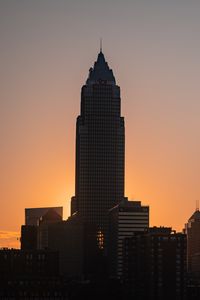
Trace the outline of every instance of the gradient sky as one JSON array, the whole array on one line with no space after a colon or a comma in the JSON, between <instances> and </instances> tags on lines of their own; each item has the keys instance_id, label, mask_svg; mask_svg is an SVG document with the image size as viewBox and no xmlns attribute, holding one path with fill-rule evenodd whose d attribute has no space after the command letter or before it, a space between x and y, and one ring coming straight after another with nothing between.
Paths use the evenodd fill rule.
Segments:
<instances>
[{"instance_id":1,"label":"gradient sky","mask_svg":"<svg viewBox=\"0 0 200 300\"><path fill-rule=\"evenodd\" d=\"M1 140L0 155L0 202L1 206L0 231L0 246L20 246L16 238L19 234L20 225L24 223L24 207L63 206L66 219L69 214L70 198L74 193L75 144L75 122L80 108L80 90L87 77L89 69L96 59L99 49L99 38L103 37L103 51L110 66L113 70L118 84L121 88L122 114L125 118L126 134L126 195L133 199L139 199L144 204L150 205L150 224L170 226L180 231L195 208L195 203L200 197L200 82L200 0L43 0L0 0L0 136Z\"/></svg>"}]
</instances>

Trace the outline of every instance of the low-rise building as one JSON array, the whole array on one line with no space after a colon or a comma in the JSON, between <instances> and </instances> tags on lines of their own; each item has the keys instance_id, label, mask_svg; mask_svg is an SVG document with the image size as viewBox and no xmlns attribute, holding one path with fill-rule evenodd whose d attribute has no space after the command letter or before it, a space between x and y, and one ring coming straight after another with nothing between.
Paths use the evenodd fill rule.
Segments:
<instances>
[{"instance_id":1,"label":"low-rise building","mask_svg":"<svg viewBox=\"0 0 200 300\"><path fill-rule=\"evenodd\" d=\"M187 244L186 235L181 233L177 233L170 228L158 227L154 227L142 232L134 233L132 237L126 238L124 241L123 254L123 281L133 298L138 299L161 300L177 299L181 300L185 299L186 295L186 246Z\"/></svg>"}]
</instances>

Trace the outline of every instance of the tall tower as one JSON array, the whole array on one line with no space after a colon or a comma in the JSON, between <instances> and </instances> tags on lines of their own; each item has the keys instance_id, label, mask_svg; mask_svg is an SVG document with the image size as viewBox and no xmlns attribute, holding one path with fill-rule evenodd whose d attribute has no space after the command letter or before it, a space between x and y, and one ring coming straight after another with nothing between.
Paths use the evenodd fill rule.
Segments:
<instances>
[{"instance_id":1,"label":"tall tower","mask_svg":"<svg viewBox=\"0 0 200 300\"><path fill-rule=\"evenodd\" d=\"M101 50L94 65L89 71L89 75L85 85L82 87L81 96L81 114L78 116L76 126L76 168L75 197L72 197L71 208L71 214L77 212L89 222L97 225L99 235L103 247L108 231L108 225L109 221L108 210L118 204L124 197L124 166L125 146L124 119L121 115L121 109L120 88L116 85L115 78L112 71L109 67Z\"/></svg>"}]
</instances>

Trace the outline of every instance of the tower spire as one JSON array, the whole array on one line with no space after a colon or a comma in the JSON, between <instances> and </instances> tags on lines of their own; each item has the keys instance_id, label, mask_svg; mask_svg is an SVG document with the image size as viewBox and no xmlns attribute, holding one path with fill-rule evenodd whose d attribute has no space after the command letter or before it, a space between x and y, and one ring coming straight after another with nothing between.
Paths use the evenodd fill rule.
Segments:
<instances>
[{"instance_id":1,"label":"tower spire","mask_svg":"<svg viewBox=\"0 0 200 300\"><path fill-rule=\"evenodd\" d=\"M102 52L102 38L100 38L100 52Z\"/></svg>"}]
</instances>

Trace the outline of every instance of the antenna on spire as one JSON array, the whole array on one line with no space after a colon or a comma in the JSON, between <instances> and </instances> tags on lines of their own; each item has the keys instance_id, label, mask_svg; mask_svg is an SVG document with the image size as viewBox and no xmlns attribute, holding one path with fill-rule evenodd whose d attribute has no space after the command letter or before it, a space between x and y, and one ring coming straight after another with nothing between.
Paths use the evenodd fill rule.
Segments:
<instances>
[{"instance_id":1,"label":"antenna on spire","mask_svg":"<svg viewBox=\"0 0 200 300\"><path fill-rule=\"evenodd\" d=\"M100 52L102 52L102 38L100 38Z\"/></svg>"},{"instance_id":2,"label":"antenna on spire","mask_svg":"<svg viewBox=\"0 0 200 300\"><path fill-rule=\"evenodd\" d=\"M199 200L196 200L196 211L199 211Z\"/></svg>"}]
</instances>

